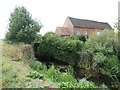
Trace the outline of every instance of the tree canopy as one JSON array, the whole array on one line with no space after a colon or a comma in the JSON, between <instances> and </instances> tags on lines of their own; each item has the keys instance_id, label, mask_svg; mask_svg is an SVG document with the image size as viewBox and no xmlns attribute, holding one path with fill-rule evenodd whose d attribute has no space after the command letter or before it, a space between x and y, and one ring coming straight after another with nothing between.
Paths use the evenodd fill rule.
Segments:
<instances>
[{"instance_id":1,"label":"tree canopy","mask_svg":"<svg viewBox=\"0 0 120 90\"><path fill-rule=\"evenodd\" d=\"M42 26L43 25L39 22L33 19L32 18L31 14L27 11L25 7L21 6L23 7L17 7L13 10L15 11L11 13L9 20L9 25L8 32L6 34L6 39L13 42L18 42L31 43L37 39L38 37L37 33L39 32Z\"/></svg>"}]
</instances>

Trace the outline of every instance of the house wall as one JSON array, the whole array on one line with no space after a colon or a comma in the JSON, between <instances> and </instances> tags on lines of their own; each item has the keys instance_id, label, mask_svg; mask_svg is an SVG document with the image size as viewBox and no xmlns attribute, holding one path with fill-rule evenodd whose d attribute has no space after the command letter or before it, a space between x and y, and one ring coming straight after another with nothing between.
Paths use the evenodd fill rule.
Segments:
<instances>
[{"instance_id":1,"label":"house wall","mask_svg":"<svg viewBox=\"0 0 120 90\"><path fill-rule=\"evenodd\" d=\"M63 27L65 27L73 29L73 27L74 27L69 18L66 18L65 23L64 21Z\"/></svg>"},{"instance_id":2,"label":"house wall","mask_svg":"<svg viewBox=\"0 0 120 90\"><path fill-rule=\"evenodd\" d=\"M68 18L70 17L67 17L63 25L63 27L65 27L71 29L71 34L78 34L76 33L80 32L80 34L84 34L86 31L89 37L90 36L94 33L97 32L102 32L104 30L100 29L96 29L86 28L81 28L73 26L73 25L70 19ZM60 35L70 35L70 33L67 34L67 31L66 34L63 34L63 32L55 32L58 33ZM63 31L62 29L61 31Z\"/></svg>"},{"instance_id":3,"label":"house wall","mask_svg":"<svg viewBox=\"0 0 120 90\"><path fill-rule=\"evenodd\" d=\"M72 33L76 33L80 32L80 34L84 34L85 32L86 31L89 37L90 36L94 33L97 32L102 32L104 30L98 29L92 29L82 28L78 28L77 27L73 28L74 32Z\"/></svg>"},{"instance_id":4,"label":"house wall","mask_svg":"<svg viewBox=\"0 0 120 90\"><path fill-rule=\"evenodd\" d=\"M71 35L72 33L72 29L65 27L57 27L55 33L59 35Z\"/></svg>"}]
</instances>

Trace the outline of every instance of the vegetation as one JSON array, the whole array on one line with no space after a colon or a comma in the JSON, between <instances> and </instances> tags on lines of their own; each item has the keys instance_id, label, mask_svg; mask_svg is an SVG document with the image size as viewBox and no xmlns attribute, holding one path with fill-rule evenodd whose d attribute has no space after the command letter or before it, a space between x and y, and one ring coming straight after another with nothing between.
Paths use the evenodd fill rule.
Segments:
<instances>
[{"instance_id":1,"label":"vegetation","mask_svg":"<svg viewBox=\"0 0 120 90\"><path fill-rule=\"evenodd\" d=\"M119 45L118 38L118 33L114 33L113 31L106 30L102 32L101 31L100 35L94 34L93 36L86 40L86 42L84 43L77 37L76 36L66 37L60 37L53 33L48 33L42 37L42 39L40 42L40 44L37 50L39 51L36 51L40 54L41 58L44 57L52 59L59 60L69 63L69 65L73 66L74 70L77 70L75 71L78 75L79 70L83 69L83 73L81 72L80 74L86 78L89 79L93 77L95 78L99 77L100 78L106 76L111 81L108 81L103 80L102 82L107 84L109 87L118 87L119 85L119 79L120 73L119 69L120 65L119 59L117 57L119 53L120 43ZM56 76L50 78L52 78L59 77L59 73L57 71L58 75ZM60 80L56 78L55 82L57 79L58 81ZM108 85L107 82L108 82L110 84ZM80 69L75 69L78 68ZM51 74L50 76L52 76Z\"/></svg>"},{"instance_id":2,"label":"vegetation","mask_svg":"<svg viewBox=\"0 0 120 90\"><path fill-rule=\"evenodd\" d=\"M9 26L8 30L9 30L6 34L6 39L13 42L18 42L31 43L35 41L35 40L40 38L39 37L37 34L40 30L40 29L42 26L40 23L33 19L32 18L32 17L28 11L27 11L25 7L21 6L23 7L17 7L15 8L13 13L11 13L9 21Z\"/></svg>"},{"instance_id":3,"label":"vegetation","mask_svg":"<svg viewBox=\"0 0 120 90\"><path fill-rule=\"evenodd\" d=\"M26 54L24 55L29 55L24 53L29 52L31 52L30 46L28 45L23 44L19 43L20 44L13 43L11 44L4 41L2 44L3 49L2 56L2 63L1 61L0 66L2 66L2 78L1 76L2 82L2 88L43 88L47 86L51 86L51 89L53 86L53 88L57 87L53 84L49 84L52 82L45 80L44 79L44 78L43 74L38 73L36 69L36 71L32 70L35 68L30 68L29 66L33 63L30 63L35 61L33 60L32 55L28 58L29 57L23 55ZM46 82L43 82L44 80ZM21 57L20 59L19 57L20 57ZM18 57L19 59L18 61ZM34 66L33 64L32 66ZM27 49L28 48L30 49Z\"/></svg>"},{"instance_id":4,"label":"vegetation","mask_svg":"<svg viewBox=\"0 0 120 90\"><path fill-rule=\"evenodd\" d=\"M28 80L27 78L23 78L19 77L18 76L19 69L16 69L16 68L12 66L11 59L7 57L3 57L2 66L2 88L21 88L25 87L30 88L35 87L34 83L31 82L29 78L29 83Z\"/></svg>"},{"instance_id":5,"label":"vegetation","mask_svg":"<svg viewBox=\"0 0 120 90\"><path fill-rule=\"evenodd\" d=\"M3 58L4 60L2 63L2 75L3 73L2 78L2 83L3 87L10 86L10 85L13 81L13 78L16 78L17 75L16 74L17 70L16 69L12 70L13 67L12 66L10 63L9 59L7 58Z\"/></svg>"},{"instance_id":6,"label":"vegetation","mask_svg":"<svg viewBox=\"0 0 120 90\"><path fill-rule=\"evenodd\" d=\"M41 42L40 40L40 44L38 48L38 51L37 51L41 58L42 59L46 58L59 60L65 62L69 63L70 65L74 65L75 62L73 62L77 60L77 59L76 55L79 50L81 50L83 44L82 43L84 42L77 40L79 39L74 39L74 38L72 39L68 37L61 37L53 33L48 33L43 36Z\"/></svg>"},{"instance_id":7,"label":"vegetation","mask_svg":"<svg viewBox=\"0 0 120 90\"><path fill-rule=\"evenodd\" d=\"M103 32L99 35L100 36L95 35L88 40L84 45L81 55L81 57L79 65L80 67L85 69L87 71L86 75L88 75L85 77L89 78L94 76L95 77L100 77L104 76L108 77L110 81L106 81L107 79L105 80L104 78L103 82L109 84L108 87L110 85L110 87L119 87L119 81L120 83L119 78L120 72L119 70L120 64L119 60L117 56L118 56L118 51L119 45L118 38L118 34L113 32L114 31L105 31ZM93 72L95 73L92 73ZM110 84L111 83L111 86Z\"/></svg>"},{"instance_id":8,"label":"vegetation","mask_svg":"<svg viewBox=\"0 0 120 90\"><path fill-rule=\"evenodd\" d=\"M86 79L80 80L80 82L76 82L78 81L69 73L71 72L66 71L68 72L63 73L58 70L60 69L56 69L54 65L53 65L46 71L42 71L44 70L39 69L39 67L35 68L34 70L37 70L37 73L36 71L32 74L29 74L32 79L34 76L38 78L40 73L42 73L42 76L44 76L44 78L49 80L55 83L58 87L63 88L107 88L107 86L105 86L101 87L103 86L99 87L97 86L92 82L87 81ZM36 65L34 64L38 62L35 61L33 65Z\"/></svg>"},{"instance_id":9,"label":"vegetation","mask_svg":"<svg viewBox=\"0 0 120 90\"><path fill-rule=\"evenodd\" d=\"M26 76L34 79L36 79L34 78L44 79L43 75L42 75L36 71L31 71L33 72L28 72L30 73Z\"/></svg>"}]
</instances>

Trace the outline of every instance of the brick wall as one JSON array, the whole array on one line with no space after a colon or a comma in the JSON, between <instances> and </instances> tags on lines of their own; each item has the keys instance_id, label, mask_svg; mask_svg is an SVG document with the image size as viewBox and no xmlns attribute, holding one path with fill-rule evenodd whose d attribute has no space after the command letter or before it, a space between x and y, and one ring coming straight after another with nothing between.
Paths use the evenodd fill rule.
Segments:
<instances>
[{"instance_id":1,"label":"brick wall","mask_svg":"<svg viewBox=\"0 0 120 90\"><path fill-rule=\"evenodd\" d=\"M63 27L71 28L72 29L74 27L69 18L66 18L65 23L64 21Z\"/></svg>"},{"instance_id":2,"label":"brick wall","mask_svg":"<svg viewBox=\"0 0 120 90\"><path fill-rule=\"evenodd\" d=\"M73 28L73 30L74 32L72 33L75 33L80 32L80 34L84 34L85 32L85 30L88 34L88 36L91 36L93 33L98 32L102 32L104 30L98 29L92 29L82 28L78 28L77 27Z\"/></svg>"}]
</instances>

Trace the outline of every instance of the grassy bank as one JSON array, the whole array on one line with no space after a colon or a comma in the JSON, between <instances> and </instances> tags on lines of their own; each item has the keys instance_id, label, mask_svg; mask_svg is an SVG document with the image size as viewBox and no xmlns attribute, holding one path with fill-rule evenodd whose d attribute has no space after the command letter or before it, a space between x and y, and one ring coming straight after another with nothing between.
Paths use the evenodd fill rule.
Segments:
<instances>
[{"instance_id":1,"label":"grassy bank","mask_svg":"<svg viewBox=\"0 0 120 90\"><path fill-rule=\"evenodd\" d=\"M34 53L32 52L30 47L31 47L30 45L26 45L21 43L17 44L19 43L13 44L11 43L1 42L2 48L2 52L1 57L2 57L0 61L1 61L0 66L2 66L2 68L1 73L2 71L1 77L2 83L1 81L2 88L38 88L42 87L42 88L50 86L51 87L57 87L49 81L35 78L34 79L27 76L29 73L30 72L36 71L34 69L29 66L31 61L32 61L33 57L34 56L28 54L32 54ZM27 52L28 52L30 53L27 54Z\"/></svg>"}]
</instances>

